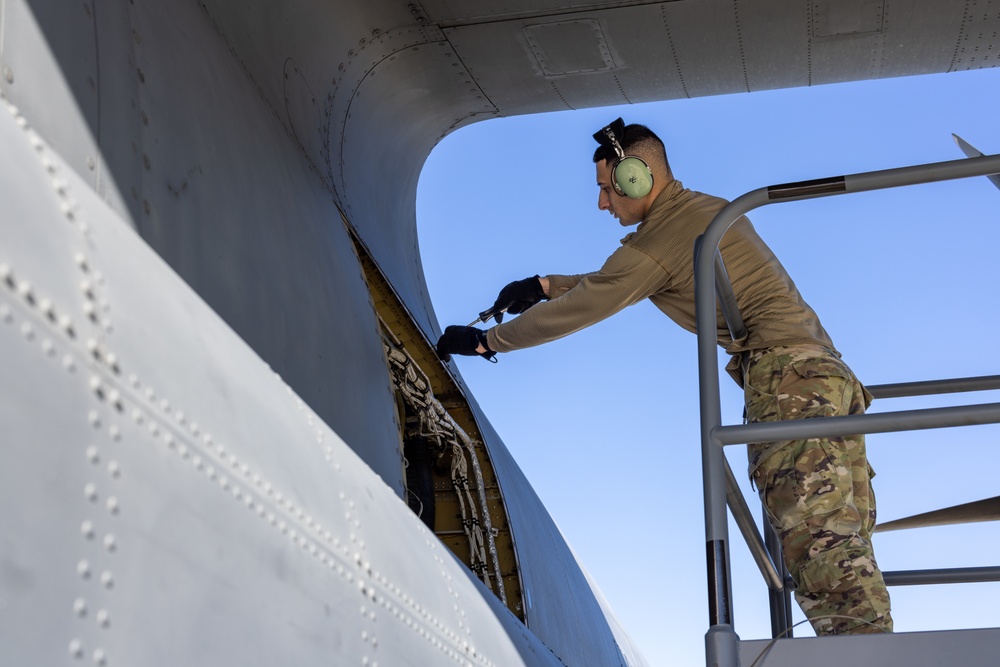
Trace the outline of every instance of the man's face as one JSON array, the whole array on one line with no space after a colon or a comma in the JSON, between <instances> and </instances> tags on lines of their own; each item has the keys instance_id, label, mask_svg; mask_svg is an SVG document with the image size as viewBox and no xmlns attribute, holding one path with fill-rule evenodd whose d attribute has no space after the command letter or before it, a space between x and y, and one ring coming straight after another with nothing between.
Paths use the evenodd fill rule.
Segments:
<instances>
[{"instance_id":1,"label":"man's face","mask_svg":"<svg viewBox=\"0 0 1000 667\"><path fill-rule=\"evenodd\" d=\"M625 196L618 195L612 184L611 169L611 163L604 161L596 163L597 183L600 189L598 204L600 210L607 210L617 219L622 226L630 226L642 221L646 213L643 199L631 199Z\"/></svg>"}]
</instances>

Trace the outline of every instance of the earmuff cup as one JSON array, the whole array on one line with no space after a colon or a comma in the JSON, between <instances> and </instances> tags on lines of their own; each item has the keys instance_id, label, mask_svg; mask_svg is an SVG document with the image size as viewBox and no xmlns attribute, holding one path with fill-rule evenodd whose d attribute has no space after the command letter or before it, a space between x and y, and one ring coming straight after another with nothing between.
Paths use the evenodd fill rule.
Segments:
<instances>
[{"instance_id":1,"label":"earmuff cup","mask_svg":"<svg viewBox=\"0 0 1000 667\"><path fill-rule=\"evenodd\" d=\"M618 159L613 166L611 174L613 187L620 196L626 196L633 199L640 199L649 194L653 186L653 176L651 170L645 161L635 156L626 156Z\"/></svg>"},{"instance_id":2,"label":"earmuff cup","mask_svg":"<svg viewBox=\"0 0 1000 667\"><path fill-rule=\"evenodd\" d=\"M648 195L653 187L653 177L652 172L647 163L639 157L626 155L620 143L620 138L624 136L625 128L623 118L619 118L592 136L600 144L613 149L617 158L611 167L611 183L618 195L636 199L640 199Z\"/></svg>"}]
</instances>

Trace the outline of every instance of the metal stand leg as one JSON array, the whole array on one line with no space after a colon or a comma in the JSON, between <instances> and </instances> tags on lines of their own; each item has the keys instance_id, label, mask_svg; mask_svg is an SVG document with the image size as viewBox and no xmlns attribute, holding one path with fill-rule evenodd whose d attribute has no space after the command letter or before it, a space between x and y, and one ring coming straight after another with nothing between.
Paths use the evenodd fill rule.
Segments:
<instances>
[{"instance_id":1,"label":"metal stand leg","mask_svg":"<svg viewBox=\"0 0 1000 667\"><path fill-rule=\"evenodd\" d=\"M792 637L792 620L791 591L786 587L779 591L769 590L772 637ZM787 581L788 573L784 563L780 542L776 533L766 518L763 522L765 545L782 581Z\"/></svg>"}]
</instances>

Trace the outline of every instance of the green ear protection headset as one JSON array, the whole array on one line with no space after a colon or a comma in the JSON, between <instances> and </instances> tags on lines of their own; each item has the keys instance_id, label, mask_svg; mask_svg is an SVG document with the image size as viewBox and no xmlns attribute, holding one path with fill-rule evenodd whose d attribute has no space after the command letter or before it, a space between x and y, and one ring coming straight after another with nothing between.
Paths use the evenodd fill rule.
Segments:
<instances>
[{"instance_id":1,"label":"green ear protection headset","mask_svg":"<svg viewBox=\"0 0 1000 667\"><path fill-rule=\"evenodd\" d=\"M633 199L640 199L646 196L653 188L653 175L647 163L642 159L636 156L626 156L620 144L620 139L624 134L624 123L621 117L612 123L593 135L595 140L602 145L610 146L614 151L617 157L611 167L611 181L616 192L621 196L626 196Z\"/></svg>"}]
</instances>

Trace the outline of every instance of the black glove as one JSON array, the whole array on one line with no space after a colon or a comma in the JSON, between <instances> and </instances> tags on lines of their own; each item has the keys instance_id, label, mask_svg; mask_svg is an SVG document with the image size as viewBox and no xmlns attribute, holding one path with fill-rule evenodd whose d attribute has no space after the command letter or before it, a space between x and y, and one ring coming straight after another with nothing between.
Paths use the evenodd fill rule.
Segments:
<instances>
[{"instance_id":1,"label":"black glove","mask_svg":"<svg viewBox=\"0 0 1000 667\"><path fill-rule=\"evenodd\" d=\"M445 361L449 361L451 353L467 356L480 355L493 362L497 352L491 351L486 341L486 333L474 327L453 325L447 327L437 343L436 350L439 357ZM485 353L480 354L476 350L480 343L486 349Z\"/></svg>"},{"instance_id":2,"label":"black glove","mask_svg":"<svg viewBox=\"0 0 1000 667\"><path fill-rule=\"evenodd\" d=\"M548 299L542 288L539 276L535 276L509 283L501 290L493 307L497 311L507 308L507 313L518 314L523 312L540 301ZM502 312L496 312L495 319L498 324L502 322L503 316Z\"/></svg>"}]
</instances>

